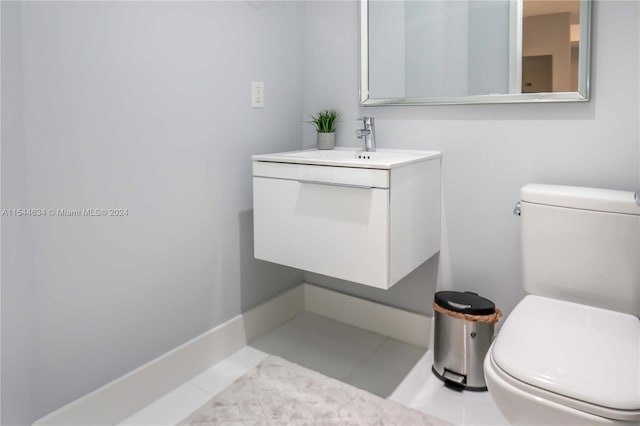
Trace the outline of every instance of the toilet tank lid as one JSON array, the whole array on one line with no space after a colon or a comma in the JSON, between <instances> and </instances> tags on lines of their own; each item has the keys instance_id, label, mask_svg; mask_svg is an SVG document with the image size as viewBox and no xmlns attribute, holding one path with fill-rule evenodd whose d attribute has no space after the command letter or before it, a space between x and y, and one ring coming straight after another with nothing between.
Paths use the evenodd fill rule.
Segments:
<instances>
[{"instance_id":1,"label":"toilet tank lid","mask_svg":"<svg viewBox=\"0 0 640 426\"><path fill-rule=\"evenodd\" d=\"M541 184L528 184L521 188L521 200L530 203L587 210L606 212L625 214L640 215L640 206L636 203L633 192L607 189L572 186Z\"/></svg>"}]
</instances>

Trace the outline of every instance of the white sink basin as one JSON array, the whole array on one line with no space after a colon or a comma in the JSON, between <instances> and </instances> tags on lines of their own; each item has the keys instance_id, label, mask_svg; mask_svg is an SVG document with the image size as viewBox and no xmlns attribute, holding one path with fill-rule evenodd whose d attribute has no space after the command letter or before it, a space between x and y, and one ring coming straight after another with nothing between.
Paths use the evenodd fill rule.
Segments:
<instances>
[{"instance_id":1,"label":"white sink basin","mask_svg":"<svg viewBox=\"0 0 640 426\"><path fill-rule=\"evenodd\" d=\"M389 169L413 163L437 158L441 157L441 153L437 151L389 150L385 149L380 149L374 152L367 152L361 149L353 148L337 148L333 150L318 150L316 149L269 154L257 155L252 156L252 161L259 161L304 164L337 166L344 167L368 168L383 169Z\"/></svg>"}]
</instances>

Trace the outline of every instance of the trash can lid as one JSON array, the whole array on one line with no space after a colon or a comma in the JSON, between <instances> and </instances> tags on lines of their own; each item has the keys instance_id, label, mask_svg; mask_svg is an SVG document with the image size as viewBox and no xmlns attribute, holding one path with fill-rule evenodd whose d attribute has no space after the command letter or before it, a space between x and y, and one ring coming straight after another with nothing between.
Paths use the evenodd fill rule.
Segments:
<instances>
[{"instance_id":1,"label":"trash can lid","mask_svg":"<svg viewBox=\"0 0 640 426\"><path fill-rule=\"evenodd\" d=\"M435 292L435 303L441 307L456 312L474 315L490 315L495 313L495 304L491 301L472 292L445 291Z\"/></svg>"}]
</instances>

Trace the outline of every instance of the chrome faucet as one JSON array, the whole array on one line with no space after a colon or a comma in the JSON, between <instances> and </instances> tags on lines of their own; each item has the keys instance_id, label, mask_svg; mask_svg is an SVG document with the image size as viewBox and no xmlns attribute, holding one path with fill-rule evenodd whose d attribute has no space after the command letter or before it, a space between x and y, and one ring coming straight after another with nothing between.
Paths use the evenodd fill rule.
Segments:
<instances>
[{"instance_id":1,"label":"chrome faucet","mask_svg":"<svg viewBox=\"0 0 640 426\"><path fill-rule=\"evenodd\" d=\"M375 136L375 132L374 117L363 117L358 119L363 121L363 128L356 130L356 134L359 139L364 139L365 143L365 151L376 151Z\"/></svg>"}]
</instances>

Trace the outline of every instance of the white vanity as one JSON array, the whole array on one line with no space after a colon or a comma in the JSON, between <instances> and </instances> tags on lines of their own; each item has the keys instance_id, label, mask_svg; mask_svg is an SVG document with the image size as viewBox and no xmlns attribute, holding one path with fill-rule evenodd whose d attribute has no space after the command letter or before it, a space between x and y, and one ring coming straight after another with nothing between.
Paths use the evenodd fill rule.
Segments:
<instances>
[{"instance_id":1,"label":"white vanity","mask_svg":"<svg viewBox=\"0 0 640 426\"><path fill-rule=\"evenodd\" d=\"M434 151L381 150L370 152L354 149L308 150L253 156L254 252L256 258L375 287L387 289L440 250L440 183L441 153Z\"/></svg>"}]
</instances>

